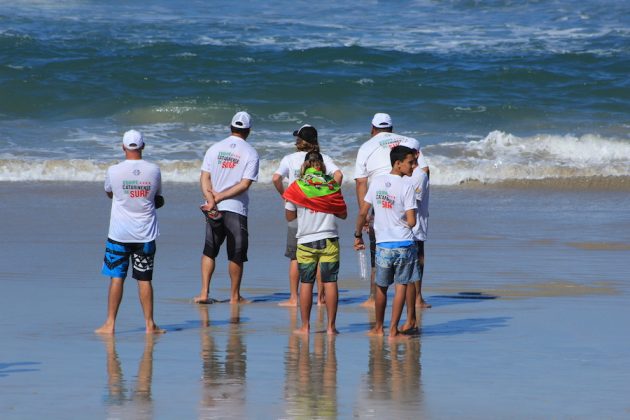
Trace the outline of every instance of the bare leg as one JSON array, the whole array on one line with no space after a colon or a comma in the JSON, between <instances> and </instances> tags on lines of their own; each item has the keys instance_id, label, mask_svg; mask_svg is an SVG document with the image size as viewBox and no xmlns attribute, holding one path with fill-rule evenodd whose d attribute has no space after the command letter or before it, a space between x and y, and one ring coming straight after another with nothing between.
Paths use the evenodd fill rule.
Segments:
<instances>
[{"instance_id":1,"label":"bare leg","mask_svg":"<svg viewBox=\"0 0 630 420\"><path fill-rule=\"evenodd\" d=\"M322 282L325 289L326 300L325 303L327 311L327 316L328 320L327 327L327 333L330 335L334 335L339 333L336 327L336 317L338 306L338 286L337 282L332 282L324 283Z\"/></svg>"},{"instance_id":2,"label":"bare leg","mask_svg":"<svg viewBox=\"0 0 630 420\"><path fill-rule=\"evenodd\" d=\"M387 287L376 286L375 305L375 324L373 328L368 332L368 335L375 335L382 336L384 333L383 328L384 320L384 316L386 308L387 302Z\"/></svg>"},{"instance_id":3,"label":"bare leg","mask_svg":"<svg viewBox=\"0 0 630 420\"><path fill-rule=\"evenodd\" d=\"M390 330L389 339L407 338L407 336L402 335L398 329L398 325L401 317L406 298L407 286L406 284L395 284L395 293L393 301L392 309L392 313L390 325Z\"/></svg>"},{"instance_id":4,"label":"bare leg","mask_svg":"<svg viewBox=\"0 0 630 420\"><path fill-rule=\"evenodd\" d=\"M243 298L240 294L240 287L243 273L244 263L237 263L229 260L228 267L229 274L231 281L231 295L230 302L231 304L242 303L249 303L249 301Z\"/></svg>"},{"instance_id":5,"label":"bare leg","mask_svg":"<svg viewBox=\"0 0 630 420\"><path fill-rule=\"evenodd\" d=\"M108 305L107 318L105 322L102 326L95 330L96 333L103 334L113 334L115 331L115 322L117 314L123 295L124 278L111 278L110 282L108 298Z\"/></svg>"},{"instance_id":6,"label":"bare leg","mask_svg":"<svg viewBox=\"0 0 630 420\"><path fill-rule=\"evenodd\" d=\"M326 297L324 283L322 282L321 275L321 270L319 264L318 264L317 268L316 277L318 288L317 301L317 305L320 306L325 304L326 302Z\"/></svg>"},{"instance_id":7,"label":"bare leg","mask_svg":"<svg viewBox=\"0 0 630 420\"><path fill-rule=\"evenodd\" d=\"M375 277L376 269L372 267L371 271L370 280L370 291L369 296L367 300L361 304L361 306L366 307L374 307L375 305L375 297L377 294L377 287L375 281Z\"/></svg>"},{"instance_id":8,"label":"bare leg","mask_svg":"<svg viewBox=\"0 0 630 420\"><path fill-rule=\"evenodd\" d=\"M418 286L418 282L412 282L407 285L406 297L407 319L405 323L401 329L402 332L412 331L417 329L416 312L416 296L417 298L416 287Z\"/></svg>"},{"instance_id":9,"label":"bare leg","mask_svg":"<svg viewBox=\"0 0 630 420\"><path fill-rule=\"evenodd\" d=\"M416 298L415 305L423 309L431 308L431 305L424 300L421 290L422 284L424 267L425 263L424 245L423 243L419 251L418 259L419 265L420 277L420 281L416 283L415 287L417 296Z\"/></svg>"},{"instance_id":10,"label":"bare leg","mask_svg":"<svg viewBox=\"0 0 630 420\"><path fill-rule=\"evenodd\" d=\"M279 306L290 306L294 307L298 305L298 301L299 277L299 273L297 260L290 260L289 270L290 296L288 300L279 303Z\"/></svg>"},{"instance_id":11,"label":"bare leg","mask_svg":"<svg viewBox=\"0 0 630 420\"><path fill-rule=\"evenodd\" d=\"M193 298L194 303L212 303L212 299L209 299L209 291L210 283L215 267L215 260L205 255L202 255L201 260L201 291L199 295Z\"/></svg>"},{"instance_id":12,"label":"bare leg","mask_svg":"<svg viewBox=\"0 0 630 420\"><path fill-rule=\"evenodd\" d=\"M295 333L302 334L308 334L310 331L310 317L312 305L312 300L313 283L302 283L300 289L300 308L301 318L302 324L300 328L294 331Z\"/></svg>"},{"instance_id":13,"label":"bare leg","mask_svg":"<svg viewBox=\"0 0 630 420\"><path fill-rule=\"evenodd\" d=\"M147 334L161 334L167 332L164 330L159 328L155 323L153 316L153 288L150 281L137 281L139 297L143 311L145 321L146 331Z\"/></svg>"}]
</instances>

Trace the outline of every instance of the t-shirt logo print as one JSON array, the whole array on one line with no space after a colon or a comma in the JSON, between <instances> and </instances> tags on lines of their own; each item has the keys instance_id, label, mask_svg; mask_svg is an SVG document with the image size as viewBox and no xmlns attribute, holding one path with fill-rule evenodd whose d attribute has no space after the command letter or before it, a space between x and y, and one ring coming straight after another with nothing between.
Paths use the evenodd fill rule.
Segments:
<instances>
[{"instance_id":1,"label":"t-shirt logo print","mask_svg":"<svg viewBox=\"0 0 630 420\"><path fill-rule=\"evenodd\" d=\"M133 172L133 173L135 176L139 176L141 173L142 172L138 169L135 169Z\"/></svg>"},{"instance_id":2,"label":"t-shirt logo print","mask_svg":"<svg viewBox=\"0 0 630 420\"><path fill-rule=\"evenodd\" d=\"M219 167L229 169L235 168L238 164L241 158L238 154L231 152L225 152L223 151L218 153L217 159Z\"/></svg>"},{"instance_id":3,"label":"t-shirt logo print","mask_svg":"<svg viewBox=\"0 0 630 420\"><path fill-rule=\"evenodd\" d=\"M392 209L395 201L395 196L388 194L388 191L384 190L380 190L376 191L376 202L381 208Z\"/></svg>"}]
</instances>

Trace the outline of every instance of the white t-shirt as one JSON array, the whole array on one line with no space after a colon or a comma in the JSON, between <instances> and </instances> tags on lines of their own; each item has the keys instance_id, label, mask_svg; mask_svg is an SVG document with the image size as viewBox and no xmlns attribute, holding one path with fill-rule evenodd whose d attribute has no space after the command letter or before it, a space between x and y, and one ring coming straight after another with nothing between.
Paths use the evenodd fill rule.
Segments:
<instances>
[{"instance_id":1,"label":"white t-shirt","mask_svg":"<svg viewBox=\"0 0 630 420\"><path fill-rule=\"evenodd\" d=\"M298 240L298 244L306 243L329 238L334 238L338 237L337 225L333 214L314 211L301 206L297 206L293 203L288 201L285 204L285 209L292 211L297 211L298 229L296 236Z\"/></svg>"},{"instance_id":2,"label":"white t-shirt","mask_svg":"<svg viewBox=\"0 0 630 420\"><path fill-rule=\"evenodd\" d=\"M206 153L200 170L210 173L213 189L218 192L224 191L241 182L242 179L249 179L257 182L259 169L259 157L257 152L249 143L237 136L229 136L229 137L211 146ZM221 201L216 207L221 211L230 211L247 216L249 199L247 190L234 197Z\"/></svg>"},{"instance_id":3,"label":"white t-shirt","mask_svg":"<svg viewBox=\"0 0 630 420\"><path fill-rule=\"evenodd\" d=\"M417 208L415 192L410 183L398 175L386 174L374 178L368 189L365 197L365 201L371 204L374 210L374 228L376 239L376 243L405 241L414 239L411 227L407 224L405 212L408 210Z\"/></svg>"},{"instance_id":4,"label":"white t-shirt","mask_svg":"<svg viewBox=\"0 0 630 420\"><path fill-rule=\"evenodd\" d=\"M142 160L126 160L108 168L105 179L104 188L107 193L112 191L113 195L108 236L112 240L125 243L145 243L156 239L159 234L155 205L155 195L161 194L161 173L158 165Z\"/></svg>"},{"instance_id":5,"label":"white t-shirt","mask_svg":"<svg viewBox=\"0 0 630 420\"><path fill-rule=\"evenodd\" d=\"M393 147L400 145L415 149L419 151L418 162L418 166L422 168L428 166L422 154L418 141L413 138L387 132L380 132L363 144L358 151L355 168L354 178L368 178L370 182L374 177L390 173L392 168L390 160L390 152Z\"/></svg>"},{"instance_id":6,"label":"white t-shirt","mask_svg":"<svg viewBox=\"0 0 630 420\"><path fill-rule=\"evenodd\" d=\"M430 190L429 185L429 179L426 173L419 167L416 167L411 177L404 177L403 179L411 184L415 192L417 207L416 214L417 222L412 230L415 238L415 240L423 241L427 240L429 211L429 196Z\"/></svg>"},{"instance_id":7,"label":"white t-shirt","mask_svg":"<svg viewBox=\"0 0 630 420\"><path fill-rule=\"evenodd\" d=\"M275 173L283 177L288 179L288 183L290 184L300 177L300 173L302 165L307 152L303 151L299 151L283 157L278 168ZM328 155L322 153L323 160L327 171L327 175L333 176L335 172L339 170L339 169Z\"/></svg>"}]
</instances>

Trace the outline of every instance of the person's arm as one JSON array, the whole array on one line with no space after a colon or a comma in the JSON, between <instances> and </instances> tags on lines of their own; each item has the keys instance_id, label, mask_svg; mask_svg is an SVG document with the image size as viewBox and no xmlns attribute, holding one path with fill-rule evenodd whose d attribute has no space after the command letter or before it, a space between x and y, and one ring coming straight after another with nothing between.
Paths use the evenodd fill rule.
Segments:
<instances>
[{"instance_id":1,"label":"person's arm","mask_svg":"<svg viewBox=\"0 0 630 420\"><path fill-rule=\"evenodd\" d=\"M416 209L414 208L415 209L410 209L405 212L406 221L409 227L412 228L415 226L416 222Z\"/></svg>"},{"instance_id":2,"label":"person's arm","mask_svg":"<svg viewBox=\"0 0 630 420\"><path fill-rule=\"evenodd\" d=\"M341 170L336 170L333 174L333 178L338 185L341 185L343 180L343 174Z\"/></svg>"},{"instance_id":3,"label":"person's arm","mask_svg":"<svg viewBox=\"0 0 630 420\"><path fill-rule=\"evenodd\" d=\"M244 178L238 183L231 187L226 190L220 192L212 191L214 195L214 200L216 204L222 201L236 196L248 190L254 180Z\"/></svg>"},{"instance_id":4,"label":"person's arm","mask_svg":"<svg viewBox=\"0 0 630 420\"><path fill-rule=\"evenodd\" d=\"M282 175L275 173L274 173L272 177L272 182L274 186L280 195L282 196L284 192L283 177Z\"/></svg>"},{"instance_id":5,"label":"person's arm","mask_svg":"<svg viewBox=\"0 0 630 420\"><path fill-rule=\"evenodd\" d=\"M365 246L362 237L363 228L365 224L367 219L368 213L372 205L364 200L363 203L359 209L357 220L355 225L354 236L355 236L354 243L354 249L356 250L365 249Z\"/></svg>"},{"instance_id":6,"label":"person's arm","mask_svg":"<svg viewBox=\"0 0 630 420\"><path fill-rule=\"evenodd\" d=\"M297 219L297 211L291 210L285 208L285 217L288 222L292 221L296 219Z\"/></svg>"},{"instance_id":7,"label":"person's arm","mask_svg":"<svg viewBox=\"0 0 630 420\"><path fill-rule=\"evenodd\" d=\"M347 211L345 211L345 212L337 214L335 214L335 216L343 220L345 220L347 217Z\"/></svg>"},{"instance_id":8,"label":"person's arm","mask_svg":"<svg viewBox=\"0 0 630 420\"><path fill-rule=\"evenodd\" d=\"M211 174L208 172L202 170L200 177L200 185L201 191L203 196L207 203L201 206L202 210L209 211L213 209L216 205L214 196L212 191L212 187Z\"/></svg>"},{"instance_id":9,"label":"person's arm","mask_svg":"<svg viewBox=\"0 0 630 420\"><path fill-rule=\"evenodd\" d=\"M367 193L368 185L368 178L366 177L364 178L357 178L355 179L356 187L356 191L357 201L359 209L362 207L366 193Z\"/></svg>"},{"instance_id":10,"label":"person's arm","mask_svg":"<svg viewBox=\"0 0 630 420\"><path fill-rule=\"evenodd\" d=\"M112 199L113 197L113 192L111 191L105 191L106 194L108 198Z\"/></svg>"}]
</instances>

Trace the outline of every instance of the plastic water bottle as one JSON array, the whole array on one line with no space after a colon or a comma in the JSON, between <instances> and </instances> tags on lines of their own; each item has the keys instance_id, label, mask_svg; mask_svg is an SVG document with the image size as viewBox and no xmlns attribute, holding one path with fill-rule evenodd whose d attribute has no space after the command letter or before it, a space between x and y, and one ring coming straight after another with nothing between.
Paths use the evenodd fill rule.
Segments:
<instances>
[{"instance_id":1,"label":"plastic water bottle","mask_svg":"<svg viewBox=\"0 0 630 420\"><path fill-rule=\"evenodd\" d=\"M369 276L369 268L365 249L362 249L357 251L358 256L359 272L361 280L366 281L368 280Z\"/></svg>"}]
</instances>

